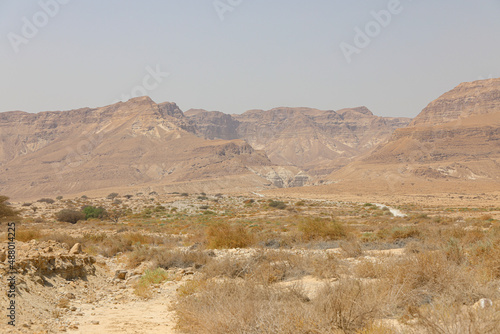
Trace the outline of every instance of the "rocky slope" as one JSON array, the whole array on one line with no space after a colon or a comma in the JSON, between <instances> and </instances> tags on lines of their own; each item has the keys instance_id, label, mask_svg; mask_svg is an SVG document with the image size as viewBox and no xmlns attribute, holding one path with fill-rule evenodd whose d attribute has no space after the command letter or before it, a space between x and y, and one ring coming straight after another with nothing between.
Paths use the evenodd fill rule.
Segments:
<instances>
[{"instance_id":1,"label":"rocky slope","mask_svg":"<svg viewBox=\"0 0 500 334\"><path fill-rule=\"evenodd\" d=\"M0 113L0 193L5 193L12 197L56 196L66 194L75 194L90 190L150 186L165 190L163 186L174 185L181 187L201 182L204 190L218 191L229 188L262 187L272 183L248 168L258 169L263 167L274 168L265 153L255 150L243 140L206 140L195 135L193 124L186 119L178 107L172 103L155 104L150 98L144 97L92 110L88 108L62 112L43 112L36 114L20 112Z\"/></svg>"},{"instance_id":2,"label":"rocky slope","mask_svg":"<svg viewBox=\"0 0 500 334\"><path fill-rule=\"evenodd\" d=\"M375 116L365 107L335 111L331 110L326 111L308 108L277 108L270 110L251 110L239 115L227 115L216 111L193 110L187 111L186 115L196 127L196 134L211 139L217 138L226 139L240 138L245 140L256 149L265 151L273 163L280 165L292 165L303 169L313 175L324 175L345 165L354 157L368 151L388 138L395 129L406 126L410 120L406 118L385 118Z\"/></svg>"},{"instance_id":3,"label":"rocky slope","mask_svg":"<svg viewBox=\"0 0 500 334\"><path fill-rule=\"evenodd\" d=\"M478 187L477 182L491 183L500 181L500 78L462 84L429 104L406 128L396 130L387 143L378 147L370 154L330 176L333 182L355 182L359 180L386 183L394 187L405 182L418 189L419 182L456 181L478 181L470 183L470 187Z\"/></svg>"}]
</instances>

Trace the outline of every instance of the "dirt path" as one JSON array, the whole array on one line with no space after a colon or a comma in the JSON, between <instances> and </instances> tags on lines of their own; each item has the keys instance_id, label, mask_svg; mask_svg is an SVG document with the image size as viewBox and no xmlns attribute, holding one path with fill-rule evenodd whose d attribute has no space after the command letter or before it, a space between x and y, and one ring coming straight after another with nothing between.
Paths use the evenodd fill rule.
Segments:
<instances>
[{"instance_id":1,"label":"dirt path","mask_svg":"<svg viewBox=\"0 0 500 334\"><path fill-rule=\"evenodd\" d=\"M81 294L82 299L73 299L70 304L70 312L61 317L60 322L69 333L163 333L168 334L177 333L174 329L176 322L175 313L169 309L175 298L177 288L191 277L178 276L179 280L170 280L150 286L151 298L145 299L138 296L134 293L134 281L129 278L131 273L127 274L127 280L114 279L114 272L122 267L116 259L106 259L105 270L97 270L92 290L85 294Z\"/></svg>"},{"instance_id":2,"label":"dirt path","mask_svg":"<svg viewBox=\"0 0 500 334\"><path fill-rule=\"evenodd\" d=\"M175 295L179 282L165 282L167 283L153 289L153 297L148 300L143 300L135 296L131 287L125 287L122 285L114 286L109 290L107 295L100 301L95 303L80 303L77 301L71 304L78 308L70 315L65 317L63 321L72 324L68 327L69 332L79 333L177 333L174 330L175 322L175 314L169 310L172 301Z\"/></svg>"}]
</instances>

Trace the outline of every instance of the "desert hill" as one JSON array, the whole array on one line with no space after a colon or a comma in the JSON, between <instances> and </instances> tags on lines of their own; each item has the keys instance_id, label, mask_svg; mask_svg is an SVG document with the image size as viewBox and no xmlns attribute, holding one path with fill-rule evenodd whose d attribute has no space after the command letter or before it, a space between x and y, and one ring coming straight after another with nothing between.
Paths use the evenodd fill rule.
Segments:
<instances>
[{"instance_id":1,"label":"desert hill","mask_svg":"<svg viewBox=\"0 0 500 334\"><path fill-rule=\"evenodd\" d=\"M62 112L43 112L36 114L20 112L0 113L0 193L8 193L12 198L23 197L54 196L60 194L72 194L99 189L137 188L147 186L158 187L177 184L181 188L188 183L192 185L200 182L206 187L210 186L210 181L215 182L221 190L229 188L262 187L273 183L264 176L274 173L273 165L264 153L255 150L243 140L207 140L194 135L194 129L174 103L155 104L150 98L142 97L100 108L92 109L88 108ZM292 177L301 170L285 171ZM180 190L175 187L168 189Z\"/></svg>"},{"instance_id":2,"label":"desert hill","mask_svg":"<svg viewBox=\"0 0 500 334\"><path fill-rule=\"evenodd\" d=\"M329 179L336 184L334 188L350 187L363 188L372 188L374 190L415 192L445 190L468 190L494 189L500 180L500 79L491 79L461 84L429 104L407 127L396 130L387 143L379 146L374 150L357 161L330 175Z\"/></svg>"},{"instance_id":3,"label":"desert hill","mask_svg":"<svg viewBox=\"0 0 500 334\"><path fill-rule=\"evenodd\" d=\"M395 129L406 126L411 119L405 118L387 118L375 116L365 107L344 109L337 111L306 108L286 108L282 107L269 110L251 110L239 115L229 115L214 111L207 111L198 109L186 111L186 115L195 125L197 134L209 139L243 139L256 149L265 151L272 162L279 165L291 165L299 167L311 175L325 175L347 164L355 157L368 151L380 143L388 139Z\"/></svg>"}]
</instances>

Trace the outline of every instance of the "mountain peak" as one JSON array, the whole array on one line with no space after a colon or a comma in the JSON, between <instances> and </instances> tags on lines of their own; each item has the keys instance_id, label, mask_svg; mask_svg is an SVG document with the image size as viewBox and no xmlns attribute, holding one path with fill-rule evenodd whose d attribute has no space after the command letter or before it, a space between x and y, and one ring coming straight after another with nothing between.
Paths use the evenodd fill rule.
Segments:
<instances>
[{"instance_id":1,"label":"mountain peak","mask_svg":"<svg viewBox=\"0 0 500 334\"><path fill-rule=\"evenodd\" d=\"M442 95L437 99L433 101L410 123L410 126L428 126L445 123L474 115L488 114L500 110L500 78L495 79L488 79L462 83L450 91Z\"/></svg>"}]
</instances>

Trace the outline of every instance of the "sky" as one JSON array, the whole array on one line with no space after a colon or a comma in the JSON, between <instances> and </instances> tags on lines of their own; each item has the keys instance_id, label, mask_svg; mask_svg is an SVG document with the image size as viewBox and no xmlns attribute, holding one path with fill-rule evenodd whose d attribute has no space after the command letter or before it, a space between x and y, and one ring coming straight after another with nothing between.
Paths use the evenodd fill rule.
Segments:
<instances>
[{"instance_id":1,"label":"sky","mask_svg":"<svg viewBox=\"0 0 500 334\"><path fill-rule=\"evenodd\" d=\"M270 109L276 107L308 107L326 110L366 106L376 115L414 117L430 102L462 82L500 77L500 0L357 0L138 0L0 0L0 112L18 110L33 112L104 106L136 96L148 95L156 102L176 102L182 110L200 108L228 113L241 113L250 109Z\"/></svg>"}]
</instances>

